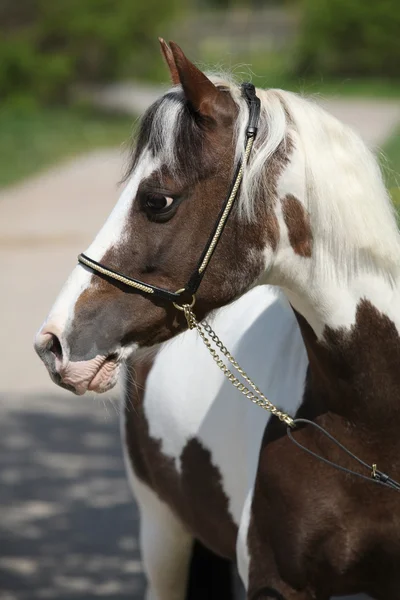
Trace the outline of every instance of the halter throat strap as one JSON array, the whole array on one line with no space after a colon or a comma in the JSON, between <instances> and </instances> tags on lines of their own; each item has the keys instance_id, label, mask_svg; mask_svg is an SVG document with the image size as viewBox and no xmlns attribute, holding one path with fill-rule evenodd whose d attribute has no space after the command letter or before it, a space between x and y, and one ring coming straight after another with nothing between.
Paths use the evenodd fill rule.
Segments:
<instances>
[{"instance_id":1,"label":"halter throat strap","mask_svg":"<svg viewBox=\"0 0 400 600\"><path fill-rule=\"evenodd\" d=\"M217 246L238 194L243 177L244 167L248 161L257 132L260 113L260 100L257 96L254 85L250 83L243 83L241 87L242 94L248 104L249 116L246 132L245 148L243 156L236 168L235 175L226 198L221 208L219 215L195 269L185 287L175 292L129 277L94 260L83 253L79 254L78 259L79 263L89 268L95 273L110 282L118 283L127 288L132 288L138 292L151 297L169 301L174 303L177 308L189 302L191 297L193 303L196 294L212 256Z\"/></svg>"}]
</instances>

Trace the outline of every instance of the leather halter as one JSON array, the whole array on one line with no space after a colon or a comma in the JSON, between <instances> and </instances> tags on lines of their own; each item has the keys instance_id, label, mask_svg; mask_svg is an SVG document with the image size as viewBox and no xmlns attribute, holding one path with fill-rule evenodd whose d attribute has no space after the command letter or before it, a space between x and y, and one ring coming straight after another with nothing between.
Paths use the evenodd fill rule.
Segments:
<instances>
[{"instance_id":1,"label":"leather halter","mask_svg":"<svg viewBox=\"0 0 400 600\"><path fill-rule=\"evenodd\" d=\"M225 200L221 208L220 213L195 269L184 287L175 292L129 277L94 260L82 253L78 257L78 262L104 277L111 282L117 281L128 287L133 288L145 295L152 296L173 302L177 308L181 308L184 304L188 304L188 298L192 297L192 303L194 304L195 295L199 287L207 267L220 238L238 193L243 176L244 165L248 160L254 140L257 134L260 111L260 100L257 96L254 85L250 83L243 83L241 87L242 94L248 104L249 116L246 132L246 138L244 155L237 166L232 184Z\"/></svg>"}]
</instances>

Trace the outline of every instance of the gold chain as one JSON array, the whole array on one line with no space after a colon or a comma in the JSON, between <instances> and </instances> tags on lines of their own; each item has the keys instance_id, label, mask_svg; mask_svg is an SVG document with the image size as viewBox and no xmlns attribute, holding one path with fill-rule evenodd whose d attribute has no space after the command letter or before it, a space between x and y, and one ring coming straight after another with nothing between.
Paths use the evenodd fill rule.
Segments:
<instances>
[{"instance_id":1,"label":"gold chain","mask_svg":"<svg viewBox=\"0 0 400 600\"><path fill-rule=\"evenodd\" d=\"M252 381L245 371L241 367L225 346L211 327L207 322L198 322L190 306L184 304L183 309L188 325L189 329L196 329L216 364L234 387L252 402L270 412L290 427L294 427L294 422L291 417L279 409L270 401L266 397ZM213 344L248 384L251 390L235 376L222 359L217 350L214 349Z\"/></svg>"}]
</instances>

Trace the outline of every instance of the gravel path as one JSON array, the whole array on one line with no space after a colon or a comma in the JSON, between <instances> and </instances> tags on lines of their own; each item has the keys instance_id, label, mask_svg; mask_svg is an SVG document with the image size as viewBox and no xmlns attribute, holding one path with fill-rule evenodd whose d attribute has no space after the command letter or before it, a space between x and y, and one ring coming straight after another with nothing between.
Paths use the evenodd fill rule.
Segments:
<instances>
[{"instance_id":1,"label":"gravel path","mask_svg":"<svg viewBox=\"0 0 400 600\"><path fill-rule=\"evenodd\" d=\"M0 297L0 328L2 332L3 348L0 370L0 505L2 517L0 521L0 600L91 600L95 598L118 600L142 598L143 586L137 544L137 517L125 480L119 446L118 419L113 404L94 398L77 398L54 387L32 348L33 336L74 264L77 253L86 247L110 211L118 195L117 183L123 172L124 157L120 150L105 150L82 156L14 187L0 191L0 265L2 276L2 293ZM357 128L371 144L380 145L400 118L400 106L392 103L365 101L326 101L327 108ZM133 114L148 105L157 90L149 89L132 92L132 88L119 91L120 101L128 102Z\"/></svg>"}]
</instances>

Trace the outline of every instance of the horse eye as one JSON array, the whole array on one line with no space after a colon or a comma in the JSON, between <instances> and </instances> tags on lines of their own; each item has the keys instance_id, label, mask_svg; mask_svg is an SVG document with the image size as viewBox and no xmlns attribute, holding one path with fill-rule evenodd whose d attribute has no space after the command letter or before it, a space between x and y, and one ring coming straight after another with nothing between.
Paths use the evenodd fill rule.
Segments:
<instances>
[{"instance_id":1,"label":"horse eye","mask_svg":"<svg viewBox=\"0 0 400 600\"><path fill-rule=\"evenodd\" d=\"M145 202L146 208L150 209L153 212L159 212L164 211L172 206L174 202L173 198L161 195L148 195Z\"/></svg>"}]
</instances>

